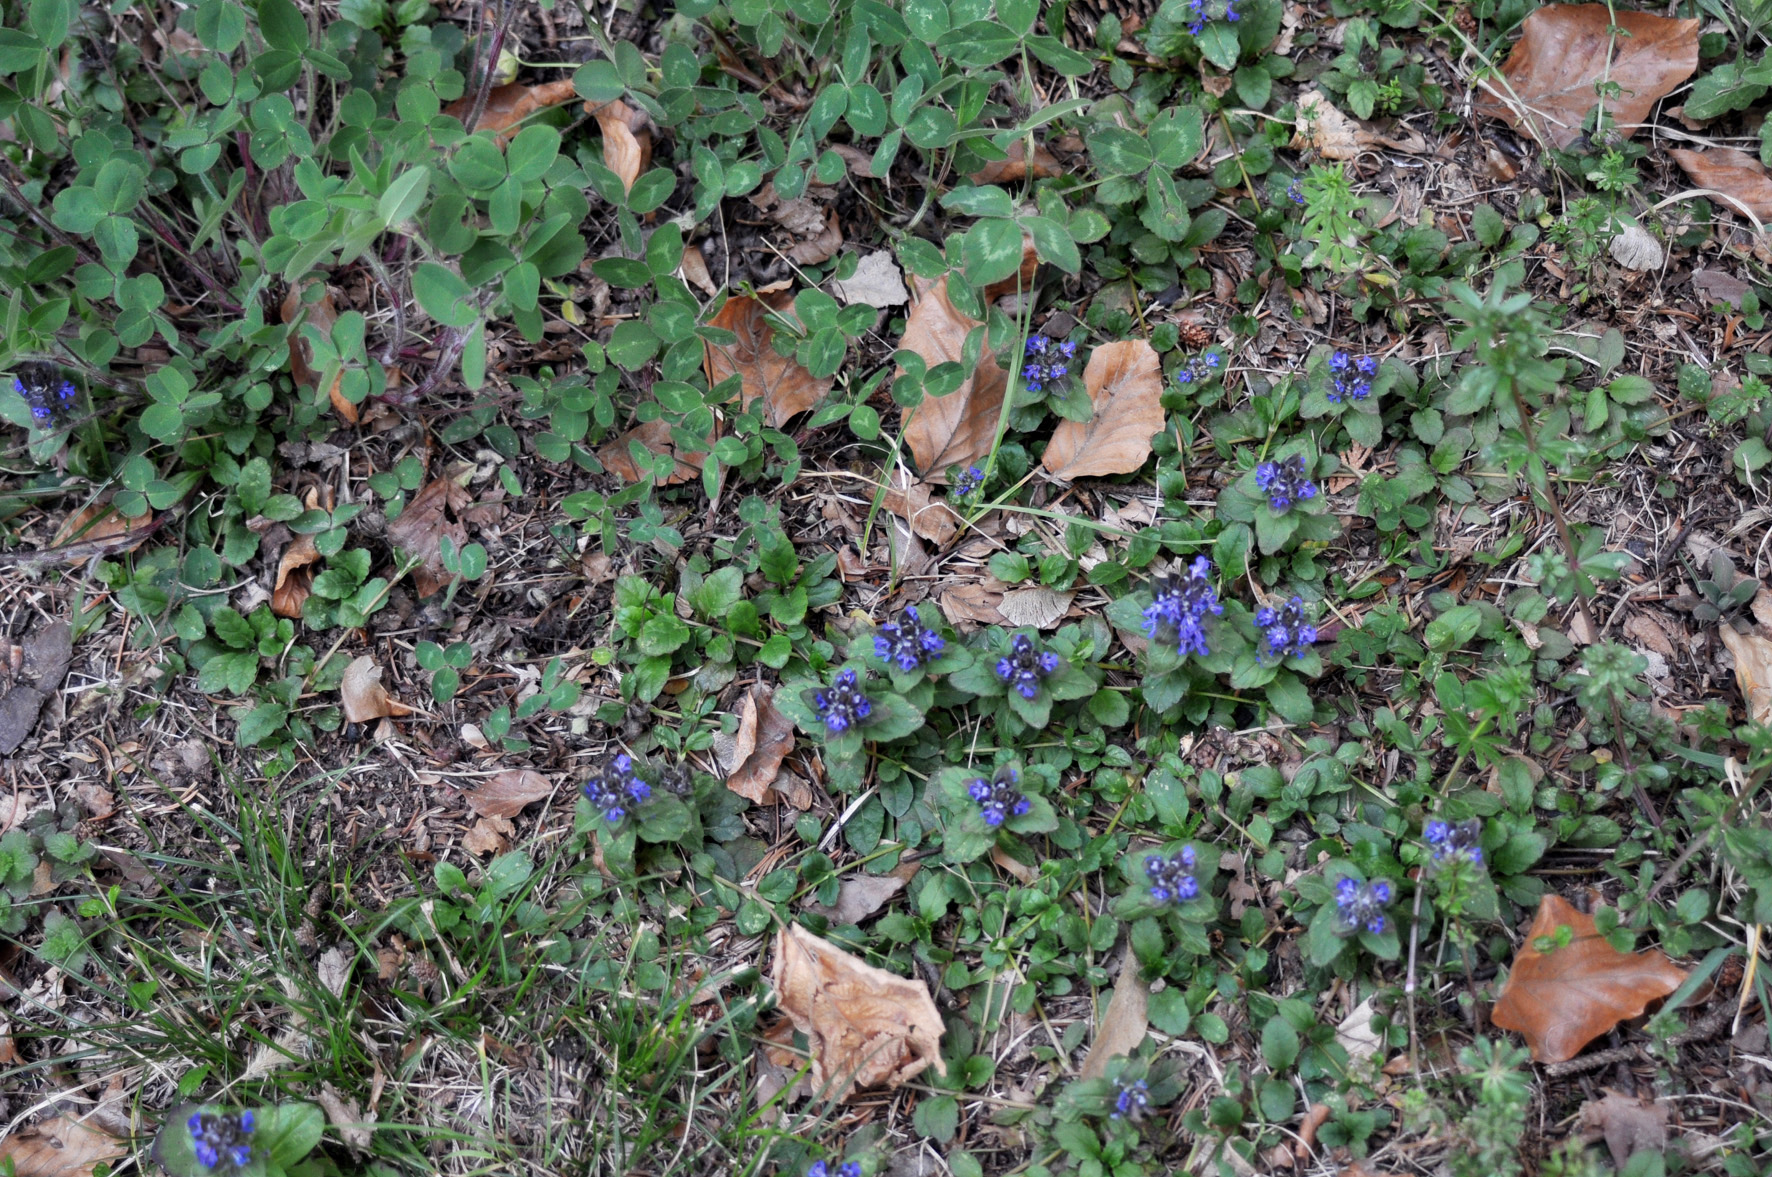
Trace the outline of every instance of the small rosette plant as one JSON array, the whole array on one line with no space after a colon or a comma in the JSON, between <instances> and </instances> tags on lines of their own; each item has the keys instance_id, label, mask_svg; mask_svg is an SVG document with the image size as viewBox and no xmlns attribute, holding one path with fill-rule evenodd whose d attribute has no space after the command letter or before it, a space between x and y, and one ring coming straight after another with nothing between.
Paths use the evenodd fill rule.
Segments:
<instances>
[{"instance_id":1,"label":"small rosette plant","mask_svg":"<svg viewBox=\"0 0 1772 1177\"><path fill-rule=\"evenodd\" d=\"M1293 723L1310 722L1316 707L1304 678L1318 678L1324 671L1323 659L1313 646L1321 637L1312 618L1313 608L1295 595L1259 607L1251 613L1240 605L1235 607L1235 623L1245 638L1233 660L1230 672L1230 686L1236 691L1262 690L1270 706L1282 717Z\"/></svg>"},{"instance_id":2,"label":"small rosette plant","mask_svg":"<svg viewBox=\"0 0 1772 1177\"><path fill-rule=\"evenodd\" d=\"M693 780L685 782L689 787L665 787L667 778L678 774L661 773L621 752L593 767L580 786L572 827L577 834L595 833L602 848L605 865L623 875L634 872L634 853L639 842L655 844L682 842L697 832L699 821L697 809L683 799L694 792Z\"/></svg>"},{"instance_id":3,"label":"small rosette plant","mask_svg":"<svg viewBox=\"0 0 1772 1177\"><path fill-rule=\"evenodd\" d=\"M1025 769L1012 761L994 769L949 767L938 773L932 784L944 831L943 854L948 863L972 862L1000 844L1012 845L1017 835L1048 833L1058 828L1059 817L1043 793L1055 783L1051 770L1039 765Z\"/></svg>"},{"instance_id":4,"label":"small rosette plant","mask_svg":"<svg viewBox=\"0 0 1772 1177\"><path fill-rule=\"evenodd\" d=\"M893 690L901 694L910 694L928 678L957 671L971 662L970 653L951 631L944 631L938 609L924 602L858 635L851 646L851 658L867 662L890 678ZM930 700L922 699L919 706L926 708Z\"/></svg>"},{"instance_id":5,"label":"small rosette plant","mask_svg":"<svg viewBox=\"0 0 1772 1177\"><path fill-rule=\"evenodd\" d=\"M865 663L853 661L834 669L824 683L800 684L797 689L784 688L775 694L776 707L795 722L802 732L824 741L826 770L831 787L843 793L861 787L865 768L864 745L885 743L912 735L922 727L931 687L924 681L914 693L924 697L917 703L879 683Z\"/></svg>"},{"instance_id":6,"label":"small rosette plant","mask_svg":"<svg viewBox=\"0 0 1772 1177\"><path fill-rule=\"evenodd\" d=\"M170 1114L155 1137L153 1157L170 1177L279 1177L300 1165L320 1142L326 1124L320 1107L306 1103L232 1110L214 1105L184 1105Z\"/></svg>"},{"instance_id":7,"label":"small rosette plant","mask_svg":"<svg viewBox=\"0 0 1772 1177\"><path fill-rule=\"evenodd\" d=\"M1053 703L1085 698L1095 694L1100 685L1091 660L1106 647L1102 635L1086 635L1081 627L1068 626L1044 641L1031 628L1007 632L993 627L983 633L970 665L949 676L949 685L978 697L980 712L997 714L1001 737L1012 740L1021 733L1020 724L1037 731L1049 723Z\"/></svg>"},{"instance_id":8,"label":"small rosette plant","mask_svg":"<svg viewBox=\"0 0 1772 1177\"><path fill-rule=\"evenodd\" d=\"M1120 859L1120 873L1126 888L1112 906L1113 913L1131 924L1130 944L1141 965L1148 970L1168 972L1172 963L1192 967L1186 963L1209 955L1212 947L1205 930L1218 914L1218 898L1214 895L1220 851L1210 844L1188 841L1170 841L1152 849L1128 853Z\"/></svg>"},{"instance_id":9,"label":"small rosette plant","mask_svg":"<svg viewBox=\"0 0 1772 1177\"><path fill-rule=\"evenodd\" d=\"M1260 554L1270 556L1308 544L1330 542L1341 533L1341 523L1330 512L1322 481L1340 466L1334 455L1315 455L1306 441L1294 441L1254 461L1247 470L1218 496L1217 514L1224 521L1251 525Z\"/></svg>"},{"instance_id":10,"label":"small rosette plant","mask_svg":"<svg viewBox=\"0 0 1772 1177\"><path fill-rule=\"evenodd\" d=\"M1356 945L1382 960L1397 960L1401 951L1400 924L1409 918L1409 906L1403 902L1403 888L1399 879L1380 874L1369 875L1347 858L1329 862L1321 875L1306 875L1296 882L1300 904L1315 904L1315 913L1310 917L1304 946L1313 965L1351 967L1349 946Z\"/></svg>"},{"instance_id":11,"label":"small rosette plant","mask_svg":"<svg viewBox=\"0 0 1772 1177\"><path fill-rule=\"evenodd\" d=\"M1383 393L1398 385L1403 394L1414 394L1418 381L1412 368L1398 360L1381 361L1377 356L1324 346L1315 348L1306 362L1308 387L1300 402L1299 416L1309 419L1335 415L1352 440L1368 448L1379 445L1384 435L1379 401Z\"/></svg>"},{"instance_id":12,"label":"small rosette plant","mask_svg":"<svg viewBox=\"0 0 1772 1177\"><path fill-rule=\"evenodd\" d=\"M1103 1135L1135 1137L1142 1133L1146 1119L1160 1118L1159 1109L1173 1102L1181 1093L1183 1086L1177 1068L1168 1060L1153 1060L1130 1055L1121 1055L1109 1061L1102 1077L1074 1082L1065 1087L1054 1104L1054 1117L1063 1123L1094 1119Z\"/></svg>"},{"instance_id":13,"label":"small rosette plant","mask_svg":"<svg viewBox=\"0 0 1772 1177\"><path fill-rule=\"evenodd\" d=\"M1165 714L1189 699L1184 716L1192 722L1202 722L1211 706L1207 694L1217 690L1216 675L1228 672L1245 646L1233 627L1225 624L1226 604L1219 599L1217 570L1206 556L1196 556L1154 576L1144 589L1113 601L1107 611L1108 620L1119 630L1141 634L1150 640L1145 652L1142 692L1147 707Z\"/></svg>"}]
</instances>

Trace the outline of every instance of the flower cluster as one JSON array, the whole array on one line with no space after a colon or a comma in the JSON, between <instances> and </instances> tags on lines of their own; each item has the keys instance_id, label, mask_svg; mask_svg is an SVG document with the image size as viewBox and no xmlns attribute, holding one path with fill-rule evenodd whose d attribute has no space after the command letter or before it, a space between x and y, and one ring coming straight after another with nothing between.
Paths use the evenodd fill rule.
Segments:
<instances>
[{"instance_id":1,"label":"flower cluster","mask_svg":"<svg viewBox=\"0 0 1772 1177\"><path fill-rule=\"evenodd\" d=\"M1237 0L1225 0L1222 6L1208 3L1208 0L1189 0L1186 6L1188 15L1192 18L1187 30L1191 35L1198 36L1204 29L1207 22L1214 17L1213 8L1222 8L1222 18L1230 22L1240 21L1240 15L1236 8Z\"/></svg>"},{"instance_id":2,"label":"flower cluster","mask_svg":"<svg viewBox=\"0 0 1772 1177\"><path fill-rule=\"evenodd\" d=\"M843 1163L836 1168L834 1175L826 1161L820 1160L812 1164L807 1170L806 1177L862 1177L862 1168L859 1162L851 1161Z\"/></svg>"},{"instance_id":3,"label":"flower cluster","mask_svg":"<svg viewBox=\"0 0 1772 1177\"><path fill-rule=\"evenodd\" d=\"M984 480L983 471L976 465L969 465L966 470L960 473L954 481L951 496L956 499L966 499L979 490Z\"/></svg>"},{"instance_id":4,"label":"flower cluster","mask_svg":"<svg viewBox=\"0 0 1772 1177\"><path fill-rule=\"evenodd\" d=\"M1154 855L1145 857L1145 871L1151 882L1151 900L1158 904L1189 901L1197 897L1199 891L1198 882L1194 875L1197 857L1191 847L1185 847L1168 859Z\"/></svg>"},{"instance_id":5,"label":"flower cluster","mask_svg":"<svg viewBox=\"0 0 1772 1177\"><path fill-rule=\"evenodd\" d=\"M1223 365L1223 356L1216 352L1211 351L1192 357L1184 363L1176 373L1176 379L1181 385L1186 386L1198 383L1202 384L1219 375Z\"/></svg>"},{"instance_id":6,"label":"flower cluster","mask_svg":"<svg viewBox=\"0 0 1772 1177\"><path fill-rule=\"evenodd\" d=\"M1021 694L1023 698L1031 700L1036 697L1041 681L1057 669L1061 661L1056 653L1037 651L1031 638L1023 634L1017 634L1012 640L1009 655L999 659L996 668L997 676Z\"/></svg>"},{"instance_id":7,"label":"flower cluster","mask_svg":"<svg viewBox=\"0 0 1772 1177\"><path fill-rule=\"evenodd\" d=\"M840 735L867 719L871 712L872 703L861 688L855 670L844 670L839 673L828 690L819 690L814 693L813 705L831 735Z\"/></svg>"},{"instance_id":8,"label":"flower cluster","mask_svg":"<svg viewBox=\"0 0 1772 1177\"><path fill-rule=\"evenodd\" d=\"M1116 1082L1116 1091L1114 1109L1110 1114L1111 1119L1124 1119L1134 1123L1138 1122L1149 1105L1150 1100L1148 1084L1144 1079L1130 1080L1121 1079Z\"/></svg>"},{"instance_id":9,"label":"flower cluster","mask_svg":"<svg viewBox=\"0 0 1772 1177\"><path fill-rule=\"evenodd\" d=\"M876 655L907 674L940 657L945 648L945 641L938 633L925 627L915 610L907 609L899 622L882 624L874 640Z\"/></svg>"},{"instance_id":10,"label":"flower cluster","mask_svg":"<svg viewBox=\"0 0 1772 1177\"><path fill-rule=\"evenodd\" d=\"M1285 193L1286 199L1296 206L1303 207L1308 203L1302 187L1302 177L1294 176L1289 183Z\"/></svg>"},{"instance_id":11,"label":"flower cluster","mask_svg":"<svg viewBox=\"0 0 1772 1177\"><path fill-rule=\"evenodd\" d=\"M625 754L618 754L604 767L593 772L582 787L593 808L610 824L619 823L631 810L650 799L651 788L634 773L631 758Z\"/></svg>"},{"instance_id":12,"label":"flower cluster","mask_svg":"<svg viewBox=\"0 0 1772 1177\"><path fill-rule=\"evenodd\" d=\"M1255 627L1265 646L1259 653L1262 658L1282 659L1303 655L1317 639L1317 628L1305 617L1302 599L1295 595L1278 610L1268 607L1259 610L1255 618Z\"/></svg>"},{"instance_id":13,"label":"flower cluster","mask_svg":"<svg viewBox=\"0 0 1772 1177\"><path fill-rule=\"evenodd\" d=\"M1023 816L1029 811L1030 803L1019 789L1019 774L1013 767L1005 766L997 771L992 781L976 779L968 784L968 793L979 805L984 820L990 827L998 827L1008 816Z\"/></svg>"},{"instance_id":14,"label":"flower cluster","mask_svg":"<svg viewBox=\"0 0 1772 1177\"><path fill-rule=\"evenodd\" d=\"M67 424L74 414L78 401L78 390L73 383L65 379L56 365L41 361L32 361L20 365L13 383L14 389L30 409L35 423L41 428L52 428Z\"/></svg>"},{"instance_id":15,"label":"flower cluster","mask_svg":"<svg viewBox=\"0 0 1772 1177\"><path fill-rule=\"evenodd\" d=\"M1026 342L1021 372L1024 385L1030 393L1039 393L1066 380L1070 375L1070 366L1076 351L1075 342L1054 340L1042 334L1029 336Z\"/></svg>"},{"instance_id":16,"label":"flower cluster","mask_svg":"<svg viewBox=\"0 0 1772 1177\"><path fill-rule=\"evenodd\" d=\"M1336 886L1336 909L1345 934L1364 930L1375 935L1383 933L1386 926L1385 908L1391 901L1392 891L1388 881L1376 880L1362 884L1351 878L1342 878Z\"/></svg>"},{"instance_id":17,"label":"flower cluster","mask_svg":"<svg viewBox=\"0 0 1772 1177\"><path fill-rule=\"evenodd\" d=\"M1370 355L1352 358L1344 351L1336 350L1331 355L1329 363L1332 385L1326 393L1327 399L1332 403L1340 404L1344 399L1365 400L1371 392L1372 378L1377 373L1378 365L1376 358Z\"/></svg>"},{"instance_id":18,"label":"flower cluster","mask_svg":"<svg viewBox=\"0 0 1772 1177\"><path fill-rule=\"evenodd\" d=\"M1181 653L1191 651L1203 657L1210 653L1202 624L1208 614L1222 614L1223 608L1209 579L1212 568L1211 560L1203 556L1196 556L1185 575L1172 572L1157 576L1152 583L1153 603L1143 611L1145 635L1149 637L1174 638Z\"/></svg>"},{"instance_id":19,"label":"flower cluster","mask_svg":"<svg viewBox=\"0 0 1772 1177\"><path fill-rule=\"evenodd\" d=\"M196 1159L203 1168L227 1173L243 1168L252 1161L251 1139L254 1127L253 1113L248 1109L237 1113L218 1113L192 1112L187 1121Z\"/></svg>"},{"instance_id":20,"label":"flower cluster","mask_svg":"<svg viewBox=\"0 0 1772 1177\"><path fill-rule=\"evenodd\" d=\"M1424 838L1432 849L1434 863L1445 864L1462 860L1477 865L1482 865L1483 857L1480 841L1482 827L1481 818L1472 818L1463 822L1452 824L1440 820L1429 821L1424 828Z\"/></svg>"},{"instance_id":21,"label":"flower cluster","mask_svg":"<svg viewBox=\"0 0 1772 1177\"><path fill-rule=\"evenodd\" d=\"M1283 513L1296 503L1314 498L1318 488L1308 477L1304 458L1299 454L1277 462L1262 462L1256 466L1255 479L1258 489L1268 496L1270 507L1277 513Z\"/></svg>"}]
</instances>

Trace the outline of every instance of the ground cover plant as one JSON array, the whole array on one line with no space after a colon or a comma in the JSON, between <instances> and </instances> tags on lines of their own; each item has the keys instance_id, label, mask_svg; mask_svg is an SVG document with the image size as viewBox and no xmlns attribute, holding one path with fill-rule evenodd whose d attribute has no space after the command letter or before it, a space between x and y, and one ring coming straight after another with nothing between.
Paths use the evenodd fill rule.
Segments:
<instances>
[{"instance_id":1,"label":"ground cover plant","mask_svg":"<svg viewBox=\"0 0 1772 1177\"><path fill-rule=\"evenodd\" d=\"M1770 5L1688 0L1655 11L1503 0L837 0L572 3L207 0L163 6L0 0L0 418L0 757L0 1175L633 1173L883 1177L1166 1173L1759 1174L1772 1157L1763 926L1772 921L1772 554Z\"/></svg>"}]
</instances>

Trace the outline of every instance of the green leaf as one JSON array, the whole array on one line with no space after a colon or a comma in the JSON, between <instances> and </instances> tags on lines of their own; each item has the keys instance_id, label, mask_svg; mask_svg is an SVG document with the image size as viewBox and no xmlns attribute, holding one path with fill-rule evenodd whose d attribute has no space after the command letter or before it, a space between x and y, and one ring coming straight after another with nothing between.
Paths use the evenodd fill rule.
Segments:
<instances>
[{"instance_id":1,"label":"green leaf","mask_svg":"<svg viewBox=\"0 0 1772 1177\"><path fill-rule=\"evenodd\" d=\"M468 327L478 319L479 309L471 289L458 274L434 262L423 262L415 269L412 280L413 292L423 310L439 324L460 329Z\"/></svg>"},{"instance_id":2,"label":"green leaf","mask_svg":"<svg viewBox=\"0 0 1772 1177\"><path fill-rule=\"evenodd\" d=\"M46 49L54 49L67 38L72 12L72 0L30 0L29 22L32 30L41 41Z\"/></svg>"},{"instance_id":3,"label":"green leaf","mask_svg":"<svg viewBox=\"0 0 1772 1177\"><path fill-rule=\"evenodd\" d=\"M1198 156L1205 146L1205 139L1202 113L1198 107L1182 106L1168 109L1151 122L1147 134L1156 164L1172 170L1184 167Z\"/></svg>"},{"instance_id":4,"label":"green leaf","mask_svg":"<svg viewBox=\"0 0 1772 1177\"><path fill-rule=\"evenodd\" d=\"M257 11L260 33L272 48L298 54L309 48L310 37L307 23L292 0L260 0Z\"/></svg>"},{"instance_id":5,"label":"green leaf","mask_svg":"<svg viewBox=\"0 0 1772 1177\"><path fill-rule=\"evenodd\" d=\"M256 1109L255 1114L254 1144L265 1148L272 1164L288 1169L307 1157L319 1143L323 1135L325 1123L324 1115L316 1104L296 1103Z\"/></svg>"},{"instance_id":6,"label":"green leaf","mask_svg":"<svg viewBox=\"0 0 1772 1177\"><path fill-rule=\"evenodd\" d=\"M1008 218L1014 214L1014 203L1008 192L995 185L981 186L966 186L954 189L941 198L941 205L949 210L973 216Z\"/></svg>"},{"instance_id":7,"label":"green leaf","mask_svg":"<svg viewBox=\"0 0 1772 1177\"><path fill-rule=\"evenodd\" d=\"M216 608L210 618L210 624L219 639L229 646L239 650L251 648L256 642L256 635L250 623L233 608L224 605Z\"/></svg>"},{"instance_id":8,"label":"green leaf","mask_svg":"<svg viewBox=\"0 0 1772 1177\"><path fill-rule=\"evenodd\" d=\"M384 228L397 225L412 217L422 203L427 192L430 180L430 169L423 167L414 167L405 171L391 183L378 200L377 215Z\"/></svg>"},{"instance_id":9,"label":"green leaf","mask_svg":"<svg viewBox=\"0 0 1772 1177\"><path fill-rule=\"evenodd\" d=\"M43 59L44 47L38 38L20 30L0 28L0 75L24 72L34 67Z\"/></svg>"},{"instance_id":10,"label":"green leaf","mask_svg":"<svg viewBox=\"0 0 1772 1177\"><path fill-rule=\"evenodd\" d=\"M255 747L284 727L290 710L281 703L264 703L238 718L236 740L243 747Z\"/></svg>"},{"instance_id":11,"label":"green leaf","mask_svg":"<svg viewBox=\"0 0 1772 1177\"><path fill-rule=\"evenodd\" d=\"M950 31L939 38L935 47L954 64L964 69L975 70L991 66L1014 53L1021 41L1016 34L998 22L987 20L977 20Z\"/></svg>"},{"instance_id":12,"label":"green leaf","mask_svg":"<svg viewBox=\"0 0 1772 1177\"><path fill-rule=\"evenodd\" d=\"M1292 723L1303 724L1312 721L1315 709L1307 687L1294 675L1289 672L1281 671L1265 688L1266 696L1270 705L1284 718Z\"/></svg>"},{"instance_id":13,"label":"green leaf","mask_svg":"<svg viewBox=\"0 0 1772 1177\"><path fill-rule=\"evenodd\" d=\"M1241 46L1235 26L1215 20L1206 27L1197 39L1203 58L1227 73L1235 68L1241 53Z\"/></svg>"},{"instance_id":14,"label":"green leaf","mask_svg":"<svg viewBox=\"0 0 1772 1177\"><path fill-rule=\"evenodd\" d=\"M975 286L984 286L1007 279L1019 271L1022 257L1022 229L1014 220L993 218L979 221L968 230L962 242L962 259L966 281Z\"/></svg>"},{"instance_id":15,"label":"green leaf","mask_svg":"<svg viewBox=\"0 0 1772 1177\"><path fill-rule=\"evenodd\" d=\"M1144 137L1124 128L1110 126L1099 129L1088 137L1089 154L1103 176L1138 175L1150 166L1154 158L1151 145Z\"/></svg>"},{"instance_id":16,"label":"green leaf","mask_svg":"<svg viewBox=\"0 0 1772 1177\"><path fill-rule=\"evenodd\" d=\"M1038 256L1068 273L1077 274L1081 268L1080 253L1067 228L1051 218L1041 216L1021 217L1018 223L1032 236Z\"/></svg>"},{"instance_id":17,"label":"green leaf","mask_svg":"<svg viewBox=\"0 0 1772 1177\"><path fill-rule=\"evenodd\" d=\"M959 1107L957 1100L952 1096L943 1095L931 1098L926 1098L919 1102L913 1114L913 1128L925 1137L934 1139L944 1144L953 1138L958 1129Z\"/></svg>"},{"instance_id":18,"label":"green leaf","mask_svg":"<svg viewBox=\"0 0 1772 1177\"><path fill-rule=\"evenodd\" d=\"M1261 1038L1261 1047L1263 1059L1271 1070L1279 1072L1291 1067L1299 1055L1300 1043L1298 1032L1283 1016L1277 1015L1268 1019L1263 1028Z\"/></svg>"}]
</instances>

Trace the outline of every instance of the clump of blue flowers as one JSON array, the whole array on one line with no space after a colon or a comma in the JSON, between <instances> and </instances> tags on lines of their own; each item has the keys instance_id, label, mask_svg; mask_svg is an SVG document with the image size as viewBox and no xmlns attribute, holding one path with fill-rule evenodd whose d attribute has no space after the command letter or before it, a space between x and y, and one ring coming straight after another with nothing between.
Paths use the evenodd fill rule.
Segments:
<instances>
[{"instance_id":1,"label":"clump of blue flowers","mask_svg":"<svg viewBox=\"0 0 1772 1177\"><path fill-rule=\"evenodd\" d=\"M1264 644L1258 655L1264 659L1271 658L1276 660L1303 655L1317 639L1317 628L1305 617L1302 599L1295 596L1278 609L1266 607L1256 613L1255 624L1258 635Z\"/></svg>"},{"instance_id":2,"label":"clump of blue flowers","mask_svg":"<svg viewBox=\"0 0 1772 1177\"><path fill-rule=\"evenodd\" d=\"M872 710L872 702L863 691L855 670L843 670L836 675L831 688L814 691L813 705L831 735L841 735L867 719Z\"/></svg>"},{"instance_id":3,"label":"clump of blue flowers","mask_svg":"<svg viewBox=\"0 0 1772 1177\"><path fill-rule=\"evenodd\" d=\"M859 1162L851 1161L843 1163L837 1167L833 1176L827 1161L821 1160L812 1164L807 1170L806 1177L862 1177L862 1168Z\"/></svg>"},{"instance_id":4,"label":"clump of blue flowers","mask_svg":"<svg viewBox=\"0 0 1772 1177\"><path fill-rule=\"evenodd\" d=\"M583 785L583 793L597 812L611 825L621 822L626 815L651 798L651 788L634 773L631 758L625 754L618 754L603 767L593 772Z\"/></svg>"},{"instance_id":5,"label":"clump of blue flowers","mask_svg":"<svg viewBox=\"0 0 1772 1177\"><path fill-rule=\"evenodd\" d=\"M1210 3L1206 0L1189 0L1187 10L1192 19L1187 29L1191 35L1198 36L1204 30L1206 23L1217 15L1230 22L1240 21L1240 15L1236 7L1237 0L1225 0L1223 4Z\"/></svg>"},{"instance_id":6,"label":"clump of blue flowers","mask_svg":"<svg viewBox=\"0 0 1772 1177\"><path fill-rule=\"evenodd\" d=\"M1178 652L1185 653L1191 651L1203 657L1210 653L1203 628L1205 617L1210 614L1222 614L1223 608L1209 579L1212 569L1211 561L1206 556L1195 556L1185 575L1172 572L1157 576L1152 583L1153 602L1143 611L1145 635L1149 637L1176 641Z\"/></svg>"},{"instance_id":7,"label":"clump of blue flowers","mask_svg":"<svg viewBox=\"0 0 1772 1177\"><path fill-rule=\"evenodd\" d=\"M1303 179L1299 176L1294 176L1289 183L1285 193L1286 199L1296 206L1303 207L1308 203L1302 187Z\"/></svg>"},{"instance_id":8,"label":"clump of blue flowers","mask_svg":"<svg viewBox=\"0 0 1772 1177\"><path fill-rule=\"evenodd\" d=\"M1032 700L1037 696L1041 682L1060 667L1060 657L1055 653L1037 650L1032 639L1024 634L1018 634L1012 639L1009 655L998 660L996 674L1009 686L1019 692L1024 699Z\"/></svg>"},{"instance_id":9,"label":"clump of blue flowers","mask_svg":"<svg viewBox=\"0 0 1772 1177\"><path fill-rule=\"evenodd\" d=\"M56 365L42 361L31 361L20 365L13 382L14 389L30 409L36 426L46 429L60 427L72 420L78 405L78 390L73 383L65 379Z\"/></svg>"},{"instance_id":10,"label":"clump of blue flowers","mask_svg":"<svg viewBox=\"0 0 1772 1177\"><path fill-rule=\"evenodd\" d=\"M874 639L875 654L902 672L909 673L940 657L945 649L945 640L936 632L927 628L914 610L907 609L899 622L889 622L881 626Z\"/></svg>"},{"instance_id":11,"label":"clump of blue flowers","mask_svg":"<svg viewBox=\"0 0 1772 1177\"><path fill-rule=\"evenodd\" d=\"M1377 359L1370 355L1352 358L1345 351L1337 350L1332 353L1328 365L1331 377L1331 386L1326 392L1327 399L1332 403L1340 404L1344 400L1364 400L1370 395L1373 377L1378 369Z\"/></svg>"},{"instance_id":12,"label":"clump of blue flowers","mask_svg":"<svg viewBox=\"0 0 1772 1177\"><path fill-rule=\"evenodd\" d=\"M254 1128L254 1117L250 1109L235 1113L192 1112L186 1125L191 1135L195 1158L204 1168L220 1173L229 1173L248 1166L252 1159L251 1140Z\"/></svg>"},{"instance_id":13,"label":"clump of blue flowers","mask_svg":"<svg viewBox=\"0 0 1772 1177\"><path fill-rule=\"evenodd\" d=\"M1341 878L1336 887L1336 910L1345 935L1363 930L1375 935L1382 934L1387 926L1385 911L1392 898L1392 890L1388 882L1381 880L1370 881L1363 884L1352 878Z\"/></svg>"},{"instance_id":14,"label":"clump of blue flowers","mask_svg":"<svg viewBox=\"0 0 1772 1177\"><path fill-rule=\"evenodd\" d=\"M1153 902L1160 905L1172 902L1185 902L1196 898L1199 892L1198 882L1194 874L1197 860L1192 847L1184 847L1168 859L1157 855L1147 856L1144 863L1146 873L1150 881L1150 895Z\"/></svg>"},{"instance_id":15,"label":"clump of blue flowers","mask_svg":"<svg viewBox=\"0 0 1772 1177\"><path fill-rule=\"evenodd\" d=\"M1148 1083L1143 1079L1128 1080L1123 1078L1116 1082L1114 1109L1110 1114L1110 1119L1123 1119L1136 1124L1142 1117L1150 1102Z\"/></svg>"},{"instance_id":16,"label":"clump of blue flowers","mask_svg":"<svg viewBox=\"0 0 1772 1177\"><path fill-rule=\"evenodd\" d=\"M1209 351L1190 358L1177 370L1175 377L1178 383L1184 386L1205 383L1215 376L1221 374L1224 362L1223 356L1215 351Z\"/></svg>"},{"instance_id":17,"label":"clump of blue flowers","mask_svg":"<svg viewBox=\"0 0 1772 1177\"><path fill-rule=\"evenodd\" d=\"M1429 821L1424 828L1423 835L1431 850L1434 863L1444 865L1462 861L1477 865L1483 864L1483 854L1480 844L1482 825L1480 818L1472 818L1466 821L1454 824L1439 820Z\"/></svg>"},{"instance_id":18,"label":"clump of blue flowers","mask_svg":"<svg viewBox=\"0 0 1772 1177\"><path fill-rule=\"evenodd\" d=\"M1026 341L1021 372L1023 384L1030 393L1041 393L1068 380L1077 345L1070 341L1058 341L1042 334L1029 336Z\"/></svg>"},{"instance_id":19,"label":"clump of blue flowers","mask_svg":"<svg viewBox=\"0 0 1772 1177\"><path fill-rule=\"evenodd\" d=\"M1030 802L1019 789L1019 772L1009 765L999 769L992 780L975 779L968 784L968 795L979 804L984 823L994 828L1000 826L1008 816L1023 816L1029 812Z\"/></svg>"},{"instance_id":20,"label":"clump of blue flowers","mask_svg":"<svg viewBox=\"0 0 1772 1177\"><path fill-rule=\"evenodd\" d=\"M1314 498L1319 490L1308 476L1303 455L1295 455L1277 462L1262 462L1255 468L1255 480L1258 489L1268 496L1270 508L1277 513L1283 513L1296 503Z\"/></svg>"},{"instance_id":21,"label":"clump of blue flowers","mask_svg":"<svg viewBox=\"0 0 1772 1177\"><path fill-rule=\"evenodd\" d=\"M950 496L956 499L966 499L978 491L984 482L984 472L975 464L969 466L955 478Z\"/></svg>"}]
</instances>

